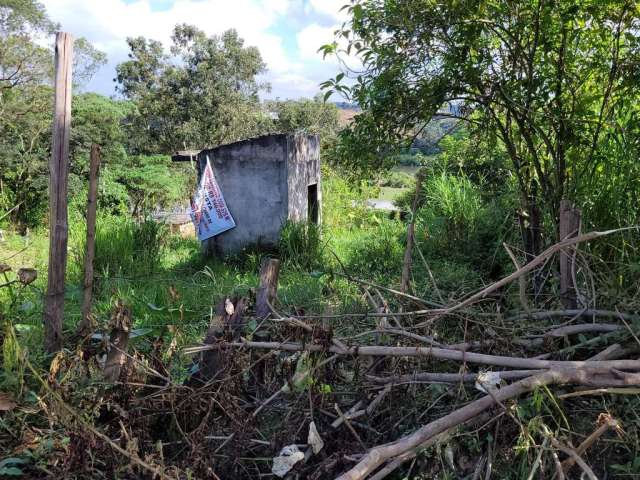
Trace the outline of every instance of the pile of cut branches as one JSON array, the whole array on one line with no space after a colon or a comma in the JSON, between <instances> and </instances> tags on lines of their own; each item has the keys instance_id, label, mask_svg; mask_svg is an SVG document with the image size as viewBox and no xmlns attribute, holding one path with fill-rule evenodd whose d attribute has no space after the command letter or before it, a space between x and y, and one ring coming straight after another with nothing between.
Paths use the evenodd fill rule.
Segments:
<instances>
[{"instance_id":1,"label":"pile of cut branches","mask_svg":"<svg viewBox=\"0 0 640 480\"><path fill-rule=\"evenodd\" d=\"M406 292L355 278L371 308L367 313L303 315L282 310L277 298L278 261L264 261L258 291L245 297L228 298L220 304L201 345L178 349L172 331L158 336L144 353L130 347L131 317L125 304L116 305L107 335L83 338L75 352L66 351L57 355L46 378L24 360L42 386L37 405L30 412L14 403L11 414L24 420L25 433L3 443L17 455L33 435L56 437L58 457L40 468L51 474L71 476L87 471L86 477L133 476L152 478L304 478L377 479L406 476L473 478L569 478L579 474L592 479L609 475L611 466L634 465L640 422L626 413L640 393L640 318L632 312L588 308L524 311L508 316L496 309L490 295L531 272L567 247L605 235L595 232L560 242L501 280L451 305L436 305Z\"/></svg>"}]
</instances>

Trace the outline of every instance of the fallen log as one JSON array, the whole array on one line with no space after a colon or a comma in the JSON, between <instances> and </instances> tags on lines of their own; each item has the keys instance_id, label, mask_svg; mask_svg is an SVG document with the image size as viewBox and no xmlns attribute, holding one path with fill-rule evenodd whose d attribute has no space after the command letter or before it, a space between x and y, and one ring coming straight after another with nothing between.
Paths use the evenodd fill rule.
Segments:
<instances>
[{"instance_id":1,"label":"fallen log","mask_svg":"<svg viewBox=\"0 0 640 480\"><path fill-rule=\"evenodd\" d=\"M519 381L499 389L491 391L490 394L471 402L463 407L454 411L449 414L421 427L413 433L392 442L372 448L362 457L358 463L349 470L338 477L338 480L359 480L364 479L386 463L397 459L412 458L407 453L424 444L430 439L458 425L465 423L497 404L516 397L540 387L554 384L581 383L589 376L589 372L581 369L554 369Z\"/></svg>"},{"instance_id":2,"label":"fallen log","mask_svg":"<svg viewBox=\"0 0 640 480\"><path fill-rule=\"evenodd\" d=\"M590 309L569 309L565 310L558 310L542 311L524 312L507 318L504 322L514 322L526 319L538 320L555 318L560 317L588 317L623 318L626 320L633 320L638 318L637 315L622 313L610 310Z\"/></svg>"},{"instance_id":3,"label":"fallen log","mask_svg":"<svg viewBox=\"0 0 640 480\"><path fill-rule=\"evenodd\" d=\"M419 373L400 375L381 377L371 375L367 375L366 378L375 383L384 385L420 382L431 383L474 383L478 379L479 373L456 373L424 372ZM543 373L543 370L511 370L513 371L491 372L498 374L502 380L517 380L541 373Z\"/></svg>"},{"instance_id":4,"label":"fallen log","mask_svg":"<svg viewBox=\"0 0 640 480\"><path fill-rule=\"evenodd\" d=\"M183 354L192 354L209 350L224 348L240 348L291 351L330 352L336 354L355 356L389 356L434 358L438 359L522 369L586 368L591 367L607 369L629 370L633 371L640 370L640 360L577 361L559 361L491 355L431 347L362 346L354 346L343 348L334 345L327 347L315 344L306 344L286 342L260 342L246 341L244 342L232 342L190 347L183 350Z\"/></svg>"},{"instance_id":5,"label":"fallen log","mask_svg":"<svg viewBox=\"0 0 640 480\"><path fill-rule=\"evenodd\" d=\"M605 324L591 323L589 324L578 324L561 327L551 330L542 335L530 336L526 338L553 337L561 337L585 333L604 333L622 330L626 327L618 324Z\"/></svg>"}]
</instances>

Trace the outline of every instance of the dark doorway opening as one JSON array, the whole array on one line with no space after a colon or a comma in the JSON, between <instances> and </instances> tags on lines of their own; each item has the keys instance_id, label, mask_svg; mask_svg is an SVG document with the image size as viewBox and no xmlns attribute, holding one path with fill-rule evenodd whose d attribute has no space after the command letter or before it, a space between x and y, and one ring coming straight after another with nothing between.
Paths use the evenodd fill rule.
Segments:
<instances>
[{"instance_id":1,"label":"dark doorway opening","mask_svg":"<svg viewBox=\"0 0 640 480\"><path fill-rule=\"evenodd\" d=\"M317 184L312 184L308 186L308 221L318 225L319 217L318 192L318 188Z\"/></svg>"}]
</instances>

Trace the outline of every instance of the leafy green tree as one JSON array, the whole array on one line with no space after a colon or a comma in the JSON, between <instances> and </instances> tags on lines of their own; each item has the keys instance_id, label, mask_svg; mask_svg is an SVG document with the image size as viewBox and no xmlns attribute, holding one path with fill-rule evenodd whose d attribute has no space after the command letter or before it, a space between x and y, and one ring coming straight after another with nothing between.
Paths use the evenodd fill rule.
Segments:
<instances>
[{"instance_id":1,"label":"leafy green tree","mask_svg":"<svg viewBox=\"0 0 640 480\"><path fill-rule=\"evenodd\" d=\"M335 136L339 129L339 120L338 109L335 104L327 103L323 102L321 98L317 97L313 99L307 99L278 101L280 100L266 102L265 107L268 111L274 114L275 130L283 132L300 132L304 133L317 134L328 137Z\"/></svg>"},{"instance_id":2,"label":"leafy green tree","mask_svg":"<svg viewBox=\"0 0 640 480\"><path fill-rule=\"evenodd\" d=\"M565 197L584 203L585 186L590 184L589 175L601 161L606 139L622 125L619 121L637 100L640 4L627 0L531 0L512 2L506 0L458 1L410 0L401 2L378 0L355 0L348 8L352 18L337 35L348 42L342 51L337 42L323 47L325 54L358 53L364 65L351 86L346 85L343 73L324 83L327 89L344 93L363 108L363 112L342 136L338 152L347 161L355 158L358 169L383 167L382 159L389 146L405 144L418 134L443 105L449 105L450 116L461 118L480 129L496 135L509 158L519 189L525 251L535 255L542 247L542 232L548 219L547 237L556 238L559 204Z\"/></svg>"},{"instance_id":3,"label":"leafy green tree","mask_svg":"<svg viewBox=\"0 0 640 480\"><path fill-rule=\"evenodd\" d=\"M101 209L107 212L125 215L130 213L139 216L156 207L178 202L186 197L187 172L182 166L173 164L168 156L160 155L151 156L139 155L129 155L125 147L127 133L123 124L136 108L130 101L112 99L93 93L87 93L74 97L73 102L70 150L71 162L70 191L73 201L77 200L81 211L84 211L90 150L92 142L101 146L101 175L98 201Z\"/></svg>"},{"instance_id":4,"label":"leafy green tree","mask_svg":"<svg viewBox=\"0 0 640 480\"><path fill-rule=\"evenodd\" d=\"M86 93L73 97L72 110L72 125L70 141L70 154L72 161L72 171L79 175L87 174L89 154L92 143L100 144L103 163L114 164L122 164L126 162L127 154L125 149L126 133L123 128L123 121L136 109L130 102L112 99L95 93Z\"/></svg>"},{"instance_id":5,"label":"leafy green tree","mask_svg":"<svg viewBox=\"0 0 640 480\"><path fill-rule=\"evenodd\" d=\"M48 182L48 160L50 152L53 92L50 86L53 70L53 48L42 46L41 38L52 39L52 35L58 26L49 19L42 4L33 0L0 0L0 208L11 211L11 220L23 226L38 223L43 217L47 198L45 194ZM82 38L75 41L74 56L74 85L80 86L91 77L96 70L105 60L105 56Z\"/></svg>"},{"instance_id":6,"label":"leafy green tree","mask_svg":"<svg viewBox=\"0 0 640 480\"><path fill-rule=\"evenodd\" d=\"M265 128L270 120L259 107L258 93L269 86L259 82L256 77L266 69L257 47L246 47L234 29L217 36L207 37L205 33L190 25L179 25L173 30L171 56L165 53L160 42L141 38L128 38L130 60L117 65L117 90L136 105L137 113L130 118L131 150L136 153L170 153L183 148L203 148L248 137Z\"/></svg>"},{"instance_id":7,"label":"leafy green tree","mask_svg":"<svg viewBox=\"0 0 640 480\"><path fill-rule=\"evenodd\" d=\"M269 101L265 103L265 109L274 117L273 124L273 131L281 133L299 133L316 134L320 136L322 152L327 152L334 144L340 128L339 121L339 112L336 104L322 102L321 96L313 99L287 100L283 101Z\"/></svg>"}]
</instances>

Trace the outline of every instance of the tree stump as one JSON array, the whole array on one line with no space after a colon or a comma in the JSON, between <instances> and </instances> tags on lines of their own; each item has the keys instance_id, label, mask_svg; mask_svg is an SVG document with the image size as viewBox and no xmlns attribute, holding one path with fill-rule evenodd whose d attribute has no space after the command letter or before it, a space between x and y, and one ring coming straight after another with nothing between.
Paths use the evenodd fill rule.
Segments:
<instances>
[{"instance_id":1,"label":"tree stump","mask_svg":"<svg viewBox=\"0 0 640 480\"><path fill-rule=\"evenodd\" d=\"M121 369L126 360L126 352L130 333L131 321L131 314L129 309L119 299L111 318L110 325L112 329L110 334L109 343L110 348L108 352L104 368L105 381L114 382L118 380L120 376Z\"/></svg>"},{"instance_id":2,"label":"tree stump","mask_svg":"<svg viewBox=\"0 0 640 480\"><path fill-rule=\"evenodd\" d=\"M261 264L260 275L260 284L256 296L256 316L259 321L265 318L271 313L270 303L271 305L275 299L277 294L278 281L280 266L280 260L272 258L264 258Z\"/></svg>"}]
</instances>

